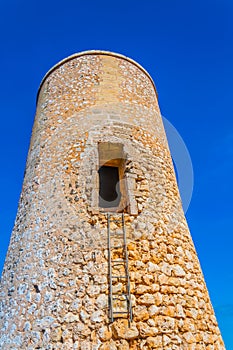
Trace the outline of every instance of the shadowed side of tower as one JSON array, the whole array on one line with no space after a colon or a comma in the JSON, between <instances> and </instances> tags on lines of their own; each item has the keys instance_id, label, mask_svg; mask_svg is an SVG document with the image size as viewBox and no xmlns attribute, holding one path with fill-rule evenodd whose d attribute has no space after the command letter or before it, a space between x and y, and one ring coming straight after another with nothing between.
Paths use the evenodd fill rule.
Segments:
<instances>
[{"instance_id":1,"label":"shadowed side of tower","mask_svg":"<svg viewBox=\"0 0 233 350\"><path fill-rule=\"evenodd\" d=\"M224 347L182 208L173 168L159 109L155 87L148 73L135 62L121 55L99 51L90 51L74 55L62 61L50 70L43 80L39 91L37 109L20 202L1 281L0 308L1 321L0 342L1 349L98 349L102 350L129 349L224 349Z\"/></svg>"}]
</instances>

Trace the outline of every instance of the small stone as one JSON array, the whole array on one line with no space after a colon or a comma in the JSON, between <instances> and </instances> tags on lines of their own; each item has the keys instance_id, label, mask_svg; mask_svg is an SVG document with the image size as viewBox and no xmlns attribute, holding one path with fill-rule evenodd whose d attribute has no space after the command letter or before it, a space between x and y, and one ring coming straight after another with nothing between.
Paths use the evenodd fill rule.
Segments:
<instances>
[{"instance_id":1,"label":"small stone","mask_svg":"<svg viewBox=\"0 0 233 350\"><path fill-rule=\"evenodd\" d=\"M98 284L103 284L107 283L107 277L106 276L102 276L96 275L98 276L94 276L94 282Z\"/></svg>"},{"instance_id":2,"label":"small stone","mask_svg":"<svg viewBox=\"0 0 233 350\"><path fill-rule=\"evenodd\" d=\"M146 226L147 225L143 222L138 222L136 226L136 228L140 230L144 230Z\"/></svg>"},{"instance_id":3,"label":"small stone","mask_svg":"<svg viewBox=\"0 0 233 350\"><path fill-rule=\"evenodd\" d=\"M134 319L136 322L139 321L145 321L149 319L149 316L148 311L146 306L136 306L134 310Z\"/></svg>"},{"instance_id":4,"label":"small stone","mask_svg":"<svg viewBox=\"0 0 233 350\"><path fill-rule=\"evenodd\" d=\"M182 318L186 317L185 316L185 315L182 305L178 304L176 306L176 316Z\"/></svg>"},{"instance_id":5,"label":"small stone","mask_svg":"<svg viewBox=\"0 0 233 350\"><path fill-rule=\"evenodd\" d=\"M88 337L91 333L91 332L90 328L82 323L75 323L74 327L73 328L73 336L74 340L79 340L80 338L83 339Z\"/></svg>"},{"instance_id":6,"label":"small stone","mask_svg":"<svg viewBox=\"0 0 233 350\"><path fill-rule=\"evenodd\" d=\"M159 291L160 289L160 288L159 284L154 283L150 285L151 293L154 293Z\"/></svg>"},{"instance_id":7,"label":"small stone","mask_svg":"<svg viewBox=\"0 0 233 350\"><path fill-rule=\"evenodd\" d=\"M170 342L171 344L171 340L170 337L166 336L168 335L163 335L163 343L165 346L169 344Z\"/></svg>"},{"instance_id":8,"label":"small stone","mask_svg":"<svg viewBox=\"0 0 233 350\"><path fill-rule=\"evenodd\" d=\"M25 293L28 288L28 284L23 283L25 284L20 284L17 290L19 295L21 295Z\"/></svg>"},{"instance_id":9,"label":"small stone","mask_svg":"<svg viewBox=\"0 0 233 350\"><path fill-rule=\"evenodd\" d=\"M162 294L158 292L156 294L155 292L154 299L154 304L157 306L161 305L163 300Z\"/></svg>"},{"instance_id":10,"label":"small stone","mask_svg":"<svg viewBox=\"0 0 233 350\"><path fill-rule=\"evenodd\" d=\"M112 334L111 328L110 330L107 326L104 326L100 328L98 333L99 335L100 340L105 341L109 340L110 338L111 340Z\"/></svg>"},{"instance_id":11,"label":"small stone","mask_svg":"<svg viewBox=\"0 0 233 350\"><path fill-rule=\"evenodd\" d=\"M160 284L161 285L168 284L169 277L167 275L163 274L162 274L158 276L158 280Z\"/></svg>"},{"instance_id":12,"label":"small stone","mask_svg":"<svg viewBox=\"0 0 233 350\"><path fill-rule=\"evenodd\" d=\"M169 264L165 262L162 264L161 270L165 275L170 276L171 276L171 272L173 267Z\"/></svg>"},{"instance_id":13,"label":"small stone","mask_svg":"<svg viewBox=\"0 0 233 350\"><path fill-rule=\"evenodd\" d=\"M77 312L81 309L82 305L82 301L81 299L77 299L73 301L69 308L69 311L75 311Z\"/></svg>"},{"instance_id":14,"label":"small stone","mask_svg":"<svg viewBox=\"0 0 233 350\"><path fill-rule=\"evenodd\" d=\"M73 345L73 350L78 350L80 348L79 345L79 341L75 341Z\"/></svg>"},{"instance_id":15,"label":"small stone","mask_svg":"<svg viewBox=\"0 0 233 350\"><path fill-rule=\"evenodd\" d=\"M155 327L155 323L154 319L148 319L147 322L148 325L152 327Z\"/></svg>"},{"instance_id":16,"label":"small stone","mask_svg":"<svg viewBox=\"0 0 233 350\"><path fill-rule=\"evenodd\" d=\"M156 348L161 349L162 349L162 336L156 336L154 337L148 337L146 341L146 343L147 343L149 347L153 349L153 348L158 349Z\"/></svg>"},{"instance_id":17,"label":"small stone","mask_svg":"<svg viewBox=\"0 0 233 350\"><path fill-rule=\"evenodd\" d=\"M28 321L26 321L24 325L24 332L26 332L30 330L31 328L31 323Z\"/></svg>"},{"instance_id":18,"label":"small stone","mask_svg":"<svg viewBox=\"0 0 233 350\"><path fill-rule=\"evenodd\" d=\"M110 340L110 342L105 343L100 346L99 350L117 350L117 347L114 341L112 340Z\"/></svg>"},{"instance_id":19,"label":"small stone","mask_svg":"<svg viewBox=\"0 0 233 350\"><path fill-rule=\"evenodd\" d=\"M159 332L166 333L171 333L171 331L174 331L175 327L175 319L171 317L165 316L157 316L156 320L155 318L156 324L157 328L158 326Z\"/></svg>"},{"instance_id":20,"label":"small stone","mask_svg":"<svg viewBox=\"0 0 233 350\"><path fill-rule=\"evenodd\" d=\"M180 286L180 282L181 283L179 278L175 277L169 277L168 279L168 283L169 285L177 287Z\"/></svg>"},{"instance_id":21,"label":"small stone","mask_svg":"<svg viewBox=\"0 0 233 350\"><path fill-rule=\"evenodd\" d=\"M62 330L59 326L58 328L52 330L50 336L51 336L51 340L54 341L60 341L62 336Z\"/></svg>"},{"instance_id":22,"label":"small stone","mask_svg":"<svg viewBox=\"0 0 233 350\"><path fill-rule=\"evenodd\" d=\"M91 345L89 341L82 341L80 344L80 350L91 350Z\"/></svg>"},{"instance_id":23,"label":"small stone","mask_svg":"<svg viewBox=\"0 0 233 350\"><path fill-rule=\"evenodd\" d=\"M97 323L102 322L104 318L104 314L103 311L100 310L95 312L91 315L91 320L93 323Z\"/></svg>"},{"instance_id":24,"label":"small stone","mask_svg":"<svg viewBox=\"0 0 233 350\"><path fill-rule=\"evenodd\" d=\"M113 335L117 338L128 339L135 339L138 337L139 333L135 323L131 323L130 327L129 328L128 320L125 319L121 320L119 319L113 323L112 328Z\"/></svg>"},{"instance_id":25,"label":"small stone","mask_svg":"<svg viewBox=\"0 0 233 350\"><path fill-rule=\"evenodd\" d=\"M138 326L140 334L141 337L143 338L157 335L158 333L158 329L155 327L151 327L147 324L142 322L139 322Z\"/></svg>"},{"instance_id":26,"label":"small stone","mask_svg":"<svg viewBox=\"0 0 233 350\"><path fill-rule=\"evenodd\" d=\"M155 297L152 295L148 293L143 294L145 295L140 296L138 300L138 304L149 305L155 304Z\"/></svg>"},{"instance_id":27,"label":"small stone","mask_svg":"<svg viewBox=\"0 0 233 350\"><path fill-rule=\"evenodd\" d=\"M164 315L172 317L176 316L175 315L175 307L170 305L166 306L168 307L164 306L166 307L162 307L161 313Z\"/></svg>"},{"instance_id":28,"label":"small stone","mask_svg":"<svg viewBox=\"0 0 233 350\"><path fill-rule=\"evenodd\" d=\"M105 294L100 294L97 299L96 302L97 307L101 309L105 309L108 305L108 296Z\"/></svg>"},{"instance_id":29,"label":"small stone","mask_svg":"<svg viewBox=\"0 0 233 350\"><path fill-rule=\"evenodd\" d=\"M152 272L152 273L157 271L158 269L158 265L151 262L148 262L148 267L147 268L148 272Z\"/></svg>"},{"instance_id":30,"label":"small stone","mask_svg":"<svg viewBox=\"0 0 233 350\"><path fill-rule=\"evenodd\" d=\"M88 313L84 310L81 310L80 313L80 318L85 324L87 321L90 317Z\"/></svg>"},{"instance_id":31,"label":"small stone","mask_svg":"<svg viewBox=\"0 0 233 350\"><path fill-rule=\"evenodd\" d=\"M182 267L178 265L174 265L172 269L173 274L177 277L181 277L185 276L185 272Z\"/></svg>"},{"instance_id":32,"label":"small stone","mask_svg":"<svg viewBox=\"0 0 233 350\"><path fill-rule=\"evenodd\" d=\"M159 308L155 305L151 305L148 310L149 315L152 316L157 315L159 312Z\"/></svg>"},{"instance_id":33,"label":"small stone","mask_svg":"<svg viewBox=\"0 0 233 350\"><path fill-rule=\"evenodd\" d=\"M38 325L41 329L48 328L55 320L55 318L50 316L46 316L41 319L38 318L36 321L37 327Z\"/></svg>"},{"instance_id":34,"label":"small stone","mask_svg":"<svg viewBox=\"0 0 233 350\"><path fill-rule=\"evenodd\" d=\"M122 339L120 342L120 344L119 349L122 350L129 350L130 349L129 344L127 340Z\"/></svg>"},{"instance_id":35,"label":"small stone","mask_svg":"<svg viewBox=\"0 0 233 350\"><path fill-rule=\"evenodd\" d=\"M44 295L44 302L48 302L52 301L53 297L53 294L47 291L46 291Z\"/></svg>"},{"instance_id":36,"label":"small stone","mask_svg":"<svg viewBox=\"0 0 233 350\"><path fill-rule=\"evenodd\" d=\"M122 292L123 288L123 284L122 283L118 283L112 286L112 293L115 294Z\"/></svg>"},{"instance_id":37,"label":"small stone","mask_svg":"<svg viewBox=\"0 0 233 350\"><path fill-rule=\"evenodd\" d=\"M137 285L135 289L135 294L140 294L138 295L144 294L150 290L150 287L143 285L139 284L141 285Z\"/></svg>"},{"instance_id":38,"label":"small stone","mask_svg":"<svg viewBox=\"0 0 233 350\"><path fill-rule=\"evenodd\" d=\"M79 316L74 314L70 312L68 312L64 317L63 321L68 323L72 323L76 321L79 321Z\"/></svg>"},{"instance_id":39,"label":"small stone","mask_svg":"<svg viewBox=\"0 0 233 350\"><path fill-rule=\"evenodd\" d=\"M152 282L154 278L153 275L151 275L145 274L147 275L143 275L142 278L145 284L147 285L151 285Z\"/></svg>"},{"instance_id":40,"label":"small stone","mask_svg":"<svg viewBox=\"0 0 233 350\"><path fill-rule=\"evenodd\" d=\"M191 309L187 309L186 312L186 316L188 316L188 317L196 319L198 315L198 310L194 308L189 308Z\"/></svg>"},{"instance_id":41,"label":"small stone","mask_svg":"<svg viewBox=\"0 0 233 350\"><path fill-rule=\"evenodd\" d=\"M91 297L93 297L100 294L100 287L96 285L92 285L88 287L87 290L87 294Z\"/></svg>"},{"instance_id":42,"label":"small stone","mask_svg":"<svg viewBox=\"0 0 233 350\"><path fill-rule=\"evenodd\" d=\"M195 338L191 332L187 332L183 334L184 339L185 337L186 342L190 344L195 342Z\"/></svg>"},{"instance_id":43,"label":"small stone","mask_svg":"<svg viewBox=\"0 0 233 350\"><path fill-rule=\"evenodd\" d=\"M35 345L36 344L39 342L40 342L41 338L41 333L36 331L32 331L34 332L31 332L31 338Z\"/></svg>"}]
</instances>

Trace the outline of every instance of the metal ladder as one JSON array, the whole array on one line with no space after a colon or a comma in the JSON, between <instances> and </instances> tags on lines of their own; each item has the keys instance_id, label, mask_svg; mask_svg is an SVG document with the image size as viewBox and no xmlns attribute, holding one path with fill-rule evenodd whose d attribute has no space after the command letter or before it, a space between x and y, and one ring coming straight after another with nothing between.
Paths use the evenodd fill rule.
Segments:
<instances>
[{"instance_id":1,"label":"metal ladder","mask_svg":"<svg viewBox=\"0 0 233 350\"><path fill-rule=\"evenodd\" d=\"M110 322L113 322L115 318L123 317L128 319L129 325L132 320L132 308L130 290L130 283L128 263L128 257L126 237L124 214L122 213L107 213L108 249L109 275L109 314ZM120 291L117 290L117 285L120 285ZM113 229L111 223L116 224Z\"/></svg>"}]
</instances>

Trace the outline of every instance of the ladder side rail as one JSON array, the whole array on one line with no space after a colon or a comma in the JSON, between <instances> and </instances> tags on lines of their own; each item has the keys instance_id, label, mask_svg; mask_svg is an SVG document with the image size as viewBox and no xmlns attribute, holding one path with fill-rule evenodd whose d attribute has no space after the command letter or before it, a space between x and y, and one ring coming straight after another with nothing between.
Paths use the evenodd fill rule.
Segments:
<instances>
[{"instance_id":1,"label":"ladder side rail","mask_svg":"<svg viewBox=\"0 0 233 350\"><path fill-rule=\"evenodd\" d=\"M108 256L109 264L108 262L109 272L109 317L111 322L113 322L113 302L112 285L112 270L111 253L111 244L110 239L111 241L110 224L110 215L108 212L107 217L107 222L108 240Z\"/></svg>"},{"instance_id":2,"label":"ladder side rail","mask_svg":"<svg viewBox=\"0 0 233 350\"><path fill-rule=\"evenodd\" d=\"M132 322L132 307L131 298L130 285L129 270L128 257L127 244L126 237L125 222L124 217L124 213L122 213L122 227L124 240L125 252L125 266L127 278L127 285L128 303L129 321Z\"/></svg>"}]
</instances>

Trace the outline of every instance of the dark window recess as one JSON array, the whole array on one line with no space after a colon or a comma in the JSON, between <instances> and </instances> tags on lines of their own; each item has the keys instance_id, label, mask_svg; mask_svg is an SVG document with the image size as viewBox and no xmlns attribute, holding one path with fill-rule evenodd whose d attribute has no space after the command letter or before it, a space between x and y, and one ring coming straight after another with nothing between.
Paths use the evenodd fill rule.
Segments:
<instances>
[{"instance_id":1,"label":"dark window recess","mask_svg":"<svg viewBox=\"0 0 233 350\"><path fill-rule=\"evenodd\" d=\"M101 166L98 171L99 175L99 206L103 208L107 208L118 207L121 199L121 195L119 181L119 169L118 167L106 166Z\"/></svg>"}]
</instances>

